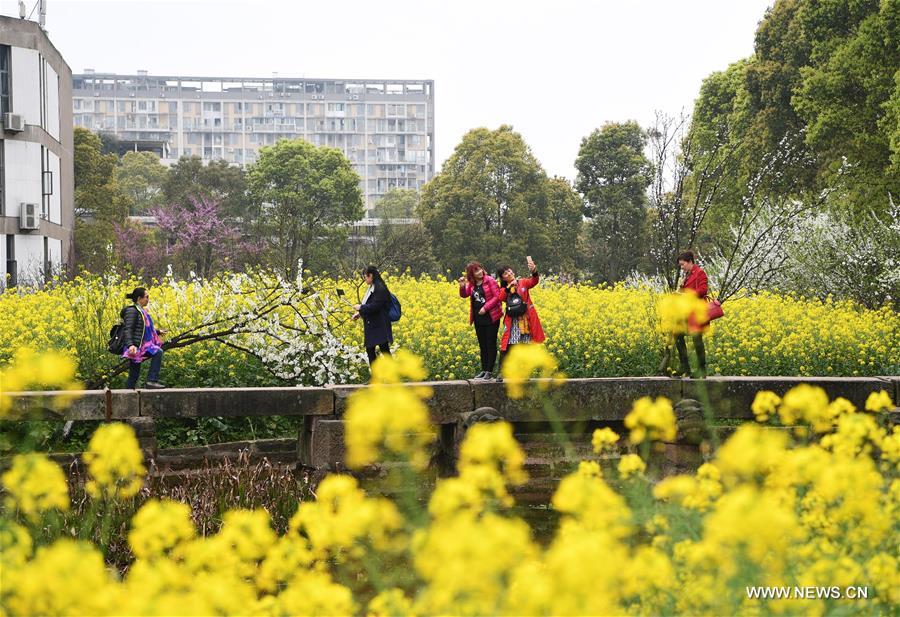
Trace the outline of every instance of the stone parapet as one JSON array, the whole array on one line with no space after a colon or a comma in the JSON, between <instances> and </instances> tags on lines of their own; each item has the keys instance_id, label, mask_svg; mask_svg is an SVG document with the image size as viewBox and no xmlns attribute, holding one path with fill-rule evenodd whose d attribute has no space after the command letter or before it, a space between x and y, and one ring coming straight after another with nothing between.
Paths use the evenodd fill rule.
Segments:
<instances>
[{"instance_id":1,"label":"stone parapet","mask_svg":"<svg viewBox=\"0 0 900 617\"><path fill-rule=\"evenodd\" d=\"M557 468L564 457L546 433L555 425L583 438L596 426L620 423L630 411L633 401L643 396L664 396L676 402L687 399L709 404L715 420L752 419L751 406L757 391L770 390L780 395L803 382L823 387L830 398L844 397L861 409L870 393L883 389L892 396L895 406L900 402L900 376L855 378L829 377L713 377L703 380L685 380L656 377L569 379L554 385L541 400L531 395L521 399L509 399L503 383L475 381L453 381L387 386L397 388L428 386L433 394L426 402L437 434L435 459L449 469L468 421L506 420L514 424L516 434L533 460L535 471ZM235 449L234 443L228 447L206 446L173 454L156 450L155 418L300 416L304 417L295 444L286 451L284 445L256 447L253 442L239 443L261 457L269 454L282 461L289 459L320 470L342 468L344 456L344 416L350 396L367 385L348 385L317 388L234 388L90 391L65 393L76 396L63 412L55 412L57 392L13 392L13 418L37 417L76 421L99 420L127 420L136 428L141 445L148 455L162 460L172 455L171 466L180 467L205 457L214 460ZM676 466L696 458L687 446L670 447L668 455ZM683 445L690 441L690 427L680 425ZM683 423L692 418L687 414L681 419Z\"/></svg>"}]
</instances>

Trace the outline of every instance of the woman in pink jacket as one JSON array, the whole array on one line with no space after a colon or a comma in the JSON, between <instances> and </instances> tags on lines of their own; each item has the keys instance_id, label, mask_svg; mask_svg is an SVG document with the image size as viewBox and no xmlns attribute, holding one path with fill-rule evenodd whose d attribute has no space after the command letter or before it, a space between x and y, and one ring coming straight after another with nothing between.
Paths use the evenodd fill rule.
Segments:
<instances>
[{"instance_id":1,"label":"woman in pink jacket","mask_svg":"<svg viewBox=\"0 0 900 617\"><path fill-rule=\"evenodd\" d=\"M474 326L480 349L481 365L481 371L474 379L493 379L492 374L497 356L497 338L502 312L499 287L495 279L489 276L481 264L474 262L467 264L466 275L459 279L459 292L461 297L471 299L469 320Z\"/></svg>"}]
</instances>

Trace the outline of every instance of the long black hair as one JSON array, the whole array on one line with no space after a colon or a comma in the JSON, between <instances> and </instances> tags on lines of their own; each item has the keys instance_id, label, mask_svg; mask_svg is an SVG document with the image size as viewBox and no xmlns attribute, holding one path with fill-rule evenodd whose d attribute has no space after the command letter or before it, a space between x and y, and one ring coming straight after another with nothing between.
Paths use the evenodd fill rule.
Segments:
<instances>
[{"instance_id":1,"label":"long black hair","mask_svg":"<svg viewBox=\"0 0 900 617\"><path fill-rule=\"evenodd\" d=\"M368 265L363 271L363 275L372 275L373 279L373 287L377 289L382 289L387 290L388 288L379 271L374 265Z\"/></svg>"},{"instance_id":2,"label":"long black hair","mask_svg":"<svg viewBox=\"0 0 900 617\"><path fill-rule=\"evenodd\" d=\"M146 288L142 287L137 287L131 292L125 295L125 297L136 303L136 302L146 294Z\"/></svg>"}]
</instances>

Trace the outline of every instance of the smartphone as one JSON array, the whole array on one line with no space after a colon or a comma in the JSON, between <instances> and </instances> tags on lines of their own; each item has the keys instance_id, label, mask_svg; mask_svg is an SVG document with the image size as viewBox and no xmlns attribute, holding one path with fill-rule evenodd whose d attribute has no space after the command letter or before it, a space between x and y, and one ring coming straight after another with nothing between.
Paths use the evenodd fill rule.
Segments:
<instances>
[{"instance_id":1,"label":"smartphone","mask_svg":"<svg viewBox=\"0 0 900 617\"><path fill-rule=\"evenodd\" d=\"M532 261L532 257L530 256L526 256L526 260L529 262L531 262Z\"/></svg>"}]
</instances>

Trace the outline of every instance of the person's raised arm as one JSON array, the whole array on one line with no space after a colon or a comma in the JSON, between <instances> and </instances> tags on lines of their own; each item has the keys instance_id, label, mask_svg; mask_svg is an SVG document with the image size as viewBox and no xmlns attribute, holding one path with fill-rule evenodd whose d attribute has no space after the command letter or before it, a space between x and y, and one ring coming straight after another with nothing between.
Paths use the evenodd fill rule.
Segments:
<instances>
[{"instance_id":1,"label":"person's raised arm","mask_svg":"<svg viewBox=\"0 0 900 617\"><path fill-rule=\"evenodd\" d=\"M472 288L465 276L460 278L458 281L459 285L459 293L461 297L465 298L470 296L472 292Z\"/></svg>"},{"instance_id":2,"label":"person's raised arm","mask_svg":"<svg viewBox=\"0 0 900 617\"><path fill-rule=\"evenodd\" d=\"M529 270L531 273L531 279L524 279L523 283L526 288L531 288L538 284L540 279L537 269L536 265L529 255L526 259Z\"/></svg>"}]
</instances>

